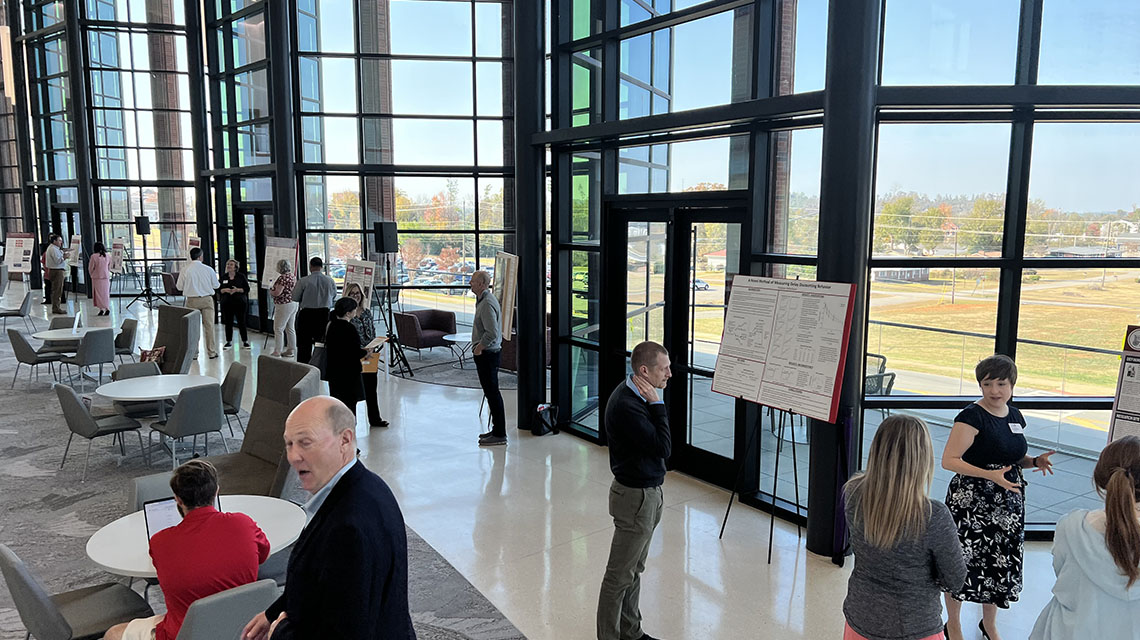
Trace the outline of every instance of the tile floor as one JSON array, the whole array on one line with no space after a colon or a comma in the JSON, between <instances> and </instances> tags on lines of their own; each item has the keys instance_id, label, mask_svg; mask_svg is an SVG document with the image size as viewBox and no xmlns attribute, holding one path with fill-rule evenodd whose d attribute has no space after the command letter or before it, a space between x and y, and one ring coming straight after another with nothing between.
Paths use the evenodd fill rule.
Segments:
<instances>
[{"instance_id":1,"label":"tile floor","mask_svg":"<svg viewBox=\"0 0 1140 640\"><path fill-rule=\"evenodd\" d=\"M388 378L381 383L382 411L394 426L382 431L358 427L363 461L393 487L408 523L495 604L529 638L536 640L587 639L593 637L596 599L613 529L605 504L610 475L606 450L567 434L537 438L510 427L510 446L486 449L477 447L479 391ZM668 640L706 638L839 639L842 634L842 605L851 563L842 569L806 551L793 526L777 520L772 565L766 564L768 516L745 506L735 506L723 541L716 538L728 493L682 474L669 473L664 488L667 508L652 544L643 580L642 605L646 631ZM998 618L1006 638L1024 638L1047 599L1053 580L1049 544L1027 544L1025 586L1021 602ZM194 371L219 376L233 359L256 363L264 337L252 335L253 351L224 350L220 359L195 362ZM156 315L137 304L131 309L140 319L140 345L151 342ZM4 307L17 305L23 293L15 282L4 297ZM123 315L116 308L111 318L90 318L94 325L117 325ZM977 607L967 606L963 616L969 629L981 613ZM508 420L513 425L513 395L507 392ZM43 319L46 309L37 305L36 314ZM245 395L248 409L253 389ZM1068 459L1060 465L1080 466Z\"/></svg>"}]
</instances>

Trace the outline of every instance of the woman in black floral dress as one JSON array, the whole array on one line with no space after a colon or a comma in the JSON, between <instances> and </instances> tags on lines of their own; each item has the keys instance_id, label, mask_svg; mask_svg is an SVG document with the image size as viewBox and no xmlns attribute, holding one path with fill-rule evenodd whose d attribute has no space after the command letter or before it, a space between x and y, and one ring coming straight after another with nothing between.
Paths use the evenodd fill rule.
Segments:
<instances>
[{"instance_id":1,"label":"woman in black floral dress","mask_svg":"<svg viewBox=\"0 0 1140 640\"><path fill-rule=\"evenodd\" d=\"M1009 403L1017 376L1016 364L1008 356L994 355L984 359L975 367L975 374L982 391L982 397L960 412L955 419L942 459L943 468L956 473L949 484L946 503L956 523L967 566L967 576L962 590L946 595L948 640L962 640L963 634L959 617L962 601L982 604L983 616L979 626L984 638L1000 640L996 625L996 610L1018 600L1021 591L1025 512L1023 469L1031 468L1042 473L1052 473L1051 451L1035 456L1027 456L1028 447L1024 434L1026 423L1020 411Z\"/></svg>"}]
</instances>

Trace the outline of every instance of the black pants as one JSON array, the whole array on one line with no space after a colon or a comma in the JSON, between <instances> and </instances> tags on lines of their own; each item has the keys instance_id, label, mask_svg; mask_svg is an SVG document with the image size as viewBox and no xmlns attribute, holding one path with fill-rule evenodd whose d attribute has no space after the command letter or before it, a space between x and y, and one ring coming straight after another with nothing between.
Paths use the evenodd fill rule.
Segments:
<instances>
[{"instance_id":1,"label":"black pants","mask_svg":"<svg viewBox=\"0 0 1140 640\"><path fill-rule=\"evenodd\" d=\"M356 408L357 404L361 398L361 380L360 373L354 376L338 377L330 377L328 381L329 386L330 396L340 400L356 415Z\"/></svg>"},{"instance_id":2,"label":"black pants","mask_svg":"<svg viewBox=\"0 0 1140 640\"><path fill-rule=\"evenodd\" d=\"M226 342L232 342L233 330L233 324L236 319L241 339L243 344L248 342L246 322L248 299L244 296L234 297L232 293L230 297L221 304L221 310L222 320L225 327L225 332Z\"/></svg>"},{"instance_id":3,"label":"black pants","mask_svg":"<svg viewBox=\"0 0 1140 640\"><path fill-rule=\"evenodd\" d=\"M296 322L297 348L297 361L306 364L310 362L312 354L313 344L323 340L326 327L329 321L329 310L322 308L299 309Z\"/></svg>"},{"instance_id":4,"label":"black pants","mask_svg":"<svg viewBox=\"0 0 1140 640\"><path fill-rule=\"evenodd\" d=\"M500 437L506 437L504 402L499 387L498 375L501 358L501 351L485 351L481 355L473 356L481 386L485 396L492 419L492 435Z\"/></svg>"},{"instance_id":5,"label":"black pants","mask_svg":"<svg viewBox=\"0 0 1140 640\"><path fill-rule=\"evenodd\" d=\"M378 383L378 373L372 373L364 372L362 376L368 415L369 426L379 426L382 421L381 414L378 405L378 395L377 391Z\"/></svg>"}]
</instances>

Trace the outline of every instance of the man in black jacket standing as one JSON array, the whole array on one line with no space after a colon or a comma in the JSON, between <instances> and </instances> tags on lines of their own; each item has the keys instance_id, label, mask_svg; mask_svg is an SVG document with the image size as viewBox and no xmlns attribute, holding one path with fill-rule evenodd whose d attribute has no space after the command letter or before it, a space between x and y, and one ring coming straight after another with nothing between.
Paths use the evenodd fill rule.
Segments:
<instances>
[{"instance_id":1,"label":"man in black jacket standing","mask_svg":"<svg viewBox=\"0 0 1140 640\"><path fill-rule=\"evenodd\" d=\"M641 616L639 608L640 580L654 530L660 521L663 504L662 485L666 470L666 459L671 455L671 436L665 406L658 392L666 387L671 374L668 352L658 343L647 341L637 345L632 352L631 363L633 372L610 396L603 420L610 451L610 466L615 477L609 493L609 511L614 520L615 529L606 570L602 583L597 614L597 640L654 640L641 629Z\"/></svg>"},{"instance_id":2,"label":"man in black jacket standing","mask_svg":"<svg viewBox=\"0 0 1140 640\"><path fill-rule=\"evenodd\" d=\"M286 422L284 437L289 462L298 473L303 488L314 496L303 506L310 519L293 548L288 564L284 594L263 613L257 614L243 629L242 640L312 640L323 638L366 640L415 640L409 609L406 529L399 506L386 483L356 460L355 417L342 402L326 395L305 400L293 410Z\"/></svg>"}]
</instances>

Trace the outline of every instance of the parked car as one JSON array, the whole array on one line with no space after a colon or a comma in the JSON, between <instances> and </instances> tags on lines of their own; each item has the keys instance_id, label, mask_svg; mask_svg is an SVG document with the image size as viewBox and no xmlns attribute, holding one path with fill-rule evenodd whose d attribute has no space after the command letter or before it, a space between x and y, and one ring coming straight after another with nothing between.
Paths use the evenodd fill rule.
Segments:
<instances>
[{"instance_id":1,"label":"parked car","mask_svg":"<svg viewBox=\"0 0 1140 640\"><path fill-rule=\"evenodd\" d=\"M424 276L416 279L413 284L418 285L438 285L443 284L442 280L438 277L433 276L429 277Z\"/></svg>"},{"instance_id":2,"label":"parked car","mask_svg":"<svg viewBox=\"0 0 1140 640\"><path fill-rule=\"evenodd\" d=\"M700 279L695 279L691 281L691 286L694 291L706 291L711 290L711 286L706 282Z\"/></svg>"}]
</instances>

